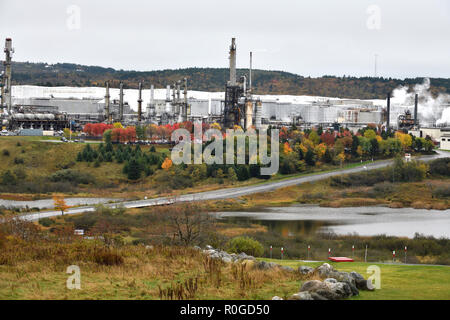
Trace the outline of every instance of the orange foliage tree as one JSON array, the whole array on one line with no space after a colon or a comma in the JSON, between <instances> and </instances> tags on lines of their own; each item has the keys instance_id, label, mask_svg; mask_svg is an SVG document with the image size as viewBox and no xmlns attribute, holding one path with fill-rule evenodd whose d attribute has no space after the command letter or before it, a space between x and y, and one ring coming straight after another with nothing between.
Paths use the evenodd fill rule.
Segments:
<instances>
[{"instance_id":1,"label":"orange foliage tree","mask_svg":"<svg viewBox=\"0 0 450 320\"><path fill-rule=\"evenodd\" d=\"M53 197L54 205L55 209L60 210L63 216L64 214L64 212L71 207L67 205L63 196L61 195L56 195L56 193Z\"/></svg>"}]
</instances>

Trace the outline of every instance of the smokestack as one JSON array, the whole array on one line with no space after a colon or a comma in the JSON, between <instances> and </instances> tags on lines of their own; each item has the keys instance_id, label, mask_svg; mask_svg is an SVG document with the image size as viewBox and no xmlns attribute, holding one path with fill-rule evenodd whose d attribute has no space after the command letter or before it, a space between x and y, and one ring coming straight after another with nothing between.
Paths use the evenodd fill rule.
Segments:
<instances>
[{"instance_id":1,"label":"smokestack","mask_svg":"<svg viewBox=\"0 0 450 320\"><path fill-rule=\"evenodd\" d=\"M418 124L418 94L415 94L415 101L414 118L414 127L416 128Z\"/></svg>"},{"instance_id":2,"label":"smokestack","mask_svg":"<svg viewBox=\"0 0 450 320\"><path fill-rule=\"evenodd\" d=\"M12 80L12 73L11 68L12 54L14 51L12 47L12 39L10 38L6 38L5 43L4 54L5 52L5 62L4 60L5 72L3 78L3 82L4 87L3 91L5 95L4 100L5 101L8 112L9 113L11 112L12 106L11 88Z\"/></svg>"},{"instance_id":3,"label":"smokestack","mask_svg":"<svg viewBox=\"0 0 450 320\"><path fill-rule=\"evenodd\" d=\"M184 99L183 116L183 121L187 121L188 103L188 99L187 78L184 78Z\"/></svg>"},{"instance_id":4,"label":"smokestack","mask_svg":"<svg viewBox=\"0 0 450 320\"><path fill-rule=\"evenodd\" d=\"M139 97L137 103L138 101L138 122L141 122L142 118L142 86L142 82L140 82L139 85Z\"/></svg>"},{"instance_id":5,"label":"smokestack","mask_svg":"<svg viewBox=\"0 0 450 320\"><path fill-rule=\"evenodd\" d=\"M387 95L387 119L386 130L388 131L390 128L390 103L391 95L390 91Z\"/></svg>"},{"instance_id":6,"label":"smokestack","mask_svg":"<svg viewBox=\"0 0 450 320\"><path fill-rule=\"evenodd\" d=\"M124 99L123 84L124 83L120 82L120 86L119 103L119 121L121 121L123 120L124 106Z\"/></svg>"},{"instance_id":7,"label":"smokestack","mask_svg":"<svg viewBox=\"0 0 450 320\"><path fill-rule=\"evenodd\" d=\"M106 84L105 104L105 116L107 123L110 123L110 100L109 85L109 81L107 81Z\"/></svg>"},{"instance_id":8,"label":"smokestack","mask_svg":"<svg viewBox=\"0 0 450 320\"><path fill-rule=\"evenodd\" d=\"M232 42L230 48L229 56L230 62L230 84L231 86L235 86L236 84L236 49L235 38L232 38Z\"/></svg>"},{"instance_id":9,"label":"smokestack","mask_svg":"<svg viewBox=\"0 0 450 320\"><path fill-rule=\"evenodd\" d=\"M252 52L250 52L250 63L249 78L249 92L251 95L252 87Z\"/></svg>"}]
</instances>

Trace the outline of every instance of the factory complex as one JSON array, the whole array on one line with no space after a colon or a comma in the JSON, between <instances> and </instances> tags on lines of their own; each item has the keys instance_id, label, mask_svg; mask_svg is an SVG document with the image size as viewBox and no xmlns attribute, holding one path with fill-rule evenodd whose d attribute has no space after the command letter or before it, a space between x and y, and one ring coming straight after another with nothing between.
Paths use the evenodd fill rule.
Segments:
<instances>
[{"instance_id":1,"label":"factory complex","mask_svg":"<svg viewBox=\"0 0 450 320\"><path fill-rule=\"evenodd\" d=\"M238 79L236 75L236 39L232 39L229 54L229 64L230 76L222 92L202 92L189 90L189 79L183 78L163 88L154 88L153 84L139 83L139 89L124 89L122 82L118 88L111 88L108 80L103 87L48 87L12 85L11 61L13 52L12 41L9 37L5 44L4 71L1 76L1 120L3 133L16 134L50 134L68 127L74 130L81 129L87 123L110 123L121 122L124 126L153 124L162 125L191 121L195 123L219 123L223 129L239 126L245 129L252 127L259 129L267 127L278 127L294 125L302 129L318 127L338 129L342 127L355 131L372 123L383 130L392 129L409 131L419 137L427 130L433 131L432 138L439 142L443 133L449 131L436 127L436 120L421 116L420 96L416 93L412 102L398 101L390 93L386 93L386 100L365 100L324 97L271 95L254 95L252 84L252 53L250 53L248 74ZM442 103L442 110L450 106L449 101Z\"/></svg>"}]
</instances>

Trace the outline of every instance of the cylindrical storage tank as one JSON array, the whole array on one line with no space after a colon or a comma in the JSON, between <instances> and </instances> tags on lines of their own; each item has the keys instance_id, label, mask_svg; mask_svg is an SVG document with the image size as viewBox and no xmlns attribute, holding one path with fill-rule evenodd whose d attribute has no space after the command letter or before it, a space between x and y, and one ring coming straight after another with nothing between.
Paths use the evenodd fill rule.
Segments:
<instances>
[{"instance_id":1,"label":"cylindrical storage tank","mask_svg":"<svg viewBox=\"0 0 450 320\"><path fill-rule=\"evenodd\" d=\"M24 114L24 118L28 120L34 120L35 117L34 114Z\"/></svg>"},{"instance_id":2,"label":"cylindrical storage tank","mask_svg":"<svg viewBox=\"0 0 450 320\"><path fill-rule=\"evenodd\" d=\"M45 117L46 120L54 120L55 118L56 117L52 114L46 114Z\"/></svg>"},{"instance_id":3,"label":"cylindrical storage tank","mask_svg":"<svg viewBox=\"0 0 450 320\"><path fill-rule=\"evenodd\" d=\"M18 113L16 114L15 115L14 113L13 118L19 120L23 120L25 118L24 114Z\"/></svg>"}]
</instances>

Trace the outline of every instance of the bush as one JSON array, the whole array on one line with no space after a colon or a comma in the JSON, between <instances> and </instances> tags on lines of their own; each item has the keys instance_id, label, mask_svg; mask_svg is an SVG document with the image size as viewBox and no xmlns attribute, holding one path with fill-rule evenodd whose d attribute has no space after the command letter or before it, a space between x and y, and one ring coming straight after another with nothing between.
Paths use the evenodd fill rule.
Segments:
<instances>
[{"instance_id":1,"label":"bush","mask_svg":"<svg viewBox=\"0 0 450 320\"><path fill-rule=\"evenodd\" d=\"M22 158L16 157L14 160L14 164L24 164L24 159Z\"/></svg>"},{"instance_id":2,"label":"bush","mask_svg":"<svg viewBox=\"0 0 450 320\"><path fill-rule=\"evenodd\" d=\"M2 152L3 156L9 156L10 154L9 150L5 149L4 148Z\"/></svg>"},{"instance_id":3,"label":"bush","mask_svg":"<svg viewBox=\"0 0 450 320\"><path fill-rule=\"evenodd\" d=\"M450 176L450 158L442 158L432 161L429 165L430 173L434 175L439 175Z\"/></svg>"},{"instance_id":4,"label":"bush","mask_svg":"<svg viewBox=\"0 0 450 320\"><path fill-rule=\"evenodd\" d=\"M249 237L236 237L232 239L231 239L228 244L228 251L233 253L237 253L238 254L243 252L249 255L251 255L257 257L262 256L264 252L264 249L261 243Z\"/></svg>"},{"instance_id":5,"label":"bush","mask_svg":"<svg viewBox=\"0 0 450 320\"><path fill-rule=\"evenodd\" d=\"M123 264L124 260L122 256L110 250L101 250L94 253L94 260L97 264L109 266L119 265Z\"/></svg>"},{"instance_id":6,"label":"bush","mask_svg":"<svg viewBox=\"0 0 450 320\"><path fill-rule=\"evenodd\" d=\"M433 197L440 198L449 198L450 196L450 186L448 185L446 186L442 186L438 187L432 191L432 193Z\"/></svg>"},{"instance_id":7,"label":"bush","mask_svg":"<svg viewBox=\"0 0 450 320\"><path fill-rule=\"evenodd\" d=\"M39 220L39 224L45 227L49 227L55 223L52 219L48 218L43 218Z\"/></svg>"},{"instance_id":8,"label":"bush","mask_svg":"<svg viewBox=\"0 0 450 320\"><path fill-rule=\"evenodd\" d=\"M74 185L83 184L87 184L95 182L95 179L90 174L81 172L76 170L66 169L58 171L50 176L50 181L55 182L68 182Z\"/></svg>"}]
</instances>

